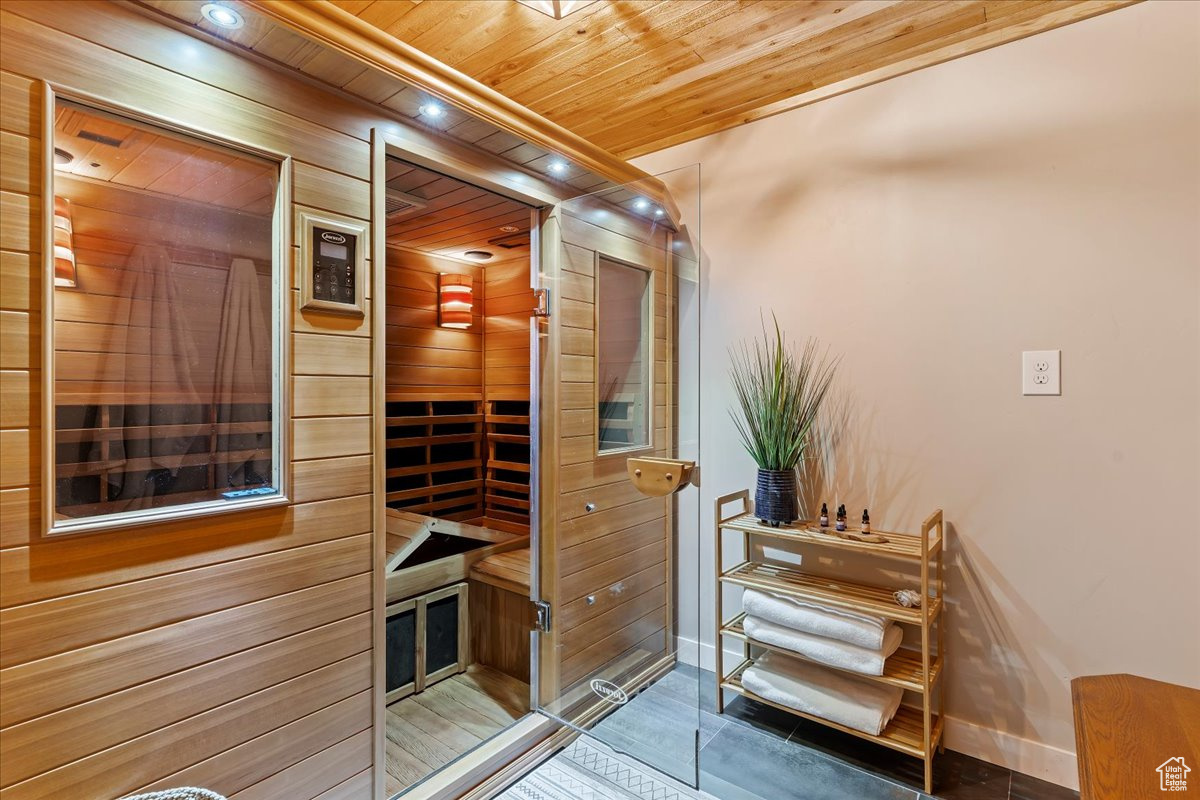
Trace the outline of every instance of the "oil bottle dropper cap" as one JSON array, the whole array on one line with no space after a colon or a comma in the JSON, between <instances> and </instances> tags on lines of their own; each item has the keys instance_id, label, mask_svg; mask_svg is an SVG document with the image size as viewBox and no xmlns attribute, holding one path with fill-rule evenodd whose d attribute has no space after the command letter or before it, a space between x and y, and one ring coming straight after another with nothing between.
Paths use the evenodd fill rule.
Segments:
<instances>
[{"instance_id":1,"label":"oil bottle dropper cap","mask_svg":"<svg viewBox=\"0 0 1200 800\"><path fill-rule=\"evenodd\" d=\"M864 523L869 522L869 518L868 511L867 509L864 509L862 516L862 520Z\"/></svg>"}]
</instances>

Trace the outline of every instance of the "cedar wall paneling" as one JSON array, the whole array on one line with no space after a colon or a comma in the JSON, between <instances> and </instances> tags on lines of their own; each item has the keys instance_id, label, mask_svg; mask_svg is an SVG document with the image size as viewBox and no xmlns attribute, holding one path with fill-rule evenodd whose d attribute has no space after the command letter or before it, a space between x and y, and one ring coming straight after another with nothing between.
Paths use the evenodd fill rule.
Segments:
<instances>
[{"instance_id":1,"label":"cedar wall paneling","mask_svg":"<svg viewBox=\"0 0 1200 800\"><path fill-rule=\"evenodd\" d=\"M485 270L484 382L487 400L529 400L531 290L530 285L530 257L526 255L517 259L486 265Z\"/></svg>"},{"instance_id":2,"label":"cedar wall paneling","mask_svg":"<svg viewBox=\"0 0 1200 800\"><path fill-rule=\"evenodd\" d=\"M483 340L484 268L409 250L389 249L386 268L387 302L386 306L387 366L386 386L388 395L412 395L414 400L430 400L440 393L481 395L483 382L482 360ZM474 303L472 328L464 330L438 328L438 273L462 274L472 277Z\"/></svg>"},{"instance_id":3,"label":"cedar wall paneling","mask_svg":"<svg viewBox=\"0 0 1200 800\"><path fill-rule=\"evenodd\" d=\"M5 800L75 797L103 798L176 785L204 785L238 800L361 798L369 794L372 773L371 570L372 513L369 321L299 314L293 269L288 265L292 416L281 433L292 442L291 506L49 541L40 539L41 298L40 224L41 78L213 133L293 156L293 205L368 217L370 110L110 4L6 2L0 14L2 173L0 180L0 398L0 515L0 796ZM102 292L104 263L87 267L83 280ZM56 333L68 342L80 332L64 321Z\"/></svg>"},{"instance_id":4,"label":"cedar wall paneling","mask_svg":"<svg viewBox=\"0 0 1200 800\"><path fill-rule=\"evenodd\" d=\"M606 230L569 213L562 214L559 319L562 360L560 379L560 416L559 519L554 535L558 559L556 596L562 657L559 683L564 691L603 668L648 666L672 647L671 498L646 498L626 478L625 455L595 456L595 266L598 252L654 271L654 456L672 456L674 431L668 414L667 353L672 343L666 286L672 278L666 233L660 230L647 241L635 224L627 230ZM584 511L587 503L595 503L595 511Z\"/></svg>"}]
</instances>

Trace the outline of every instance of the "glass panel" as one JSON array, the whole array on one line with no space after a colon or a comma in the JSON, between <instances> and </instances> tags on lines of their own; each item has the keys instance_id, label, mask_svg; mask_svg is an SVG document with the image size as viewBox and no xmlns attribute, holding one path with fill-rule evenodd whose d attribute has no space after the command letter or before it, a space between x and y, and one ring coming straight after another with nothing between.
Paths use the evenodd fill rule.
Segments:
<instances>
[{"instance_id":1,"label":"glass panel","mask_svg":"<svg viewBox=\"0 0 1200 800\"><path fill-rule=\"evenodd\" d=\"M429 602L426 608L426 670L427 674L457 663L459 658L458 650L459 634L459 594L454 594L439 600Z\"/></svg>"},{"instance_id":2,"label":"glass panel","mask_svg":"<svg viewBox=\"0 0 1200 800\"><path fill-rule=\"evenodd\" d=\"M653 406L651 399L651 364L649 345L654 340L651 327L652 271L630 266L600 254L597 264L596 291L597 425L598 450L602 452L642 448L650 445L649 411Z\"/></svg>"},{"instance_id":3,"label":"glass panel","mask_svg":"<svg viewBox=\"0 0 1200 800\"><path fill-rule=\"evenodd\" d=\"M537 696L540 710L691 786L697 785L697 748L702 732L698 677L699 501L695 486L664 497L642 495L627 478L628 458L698 459L699 358L698 168L661 176L671 187L673 202L660 206L633 186L615 188L562 203L544 224L541 279L556 300L541 333L539 455L539 535L536 595L551 606L550 632L538 634ZM618 411L611 408L623 399L627 406Z\"/></svg>"},{"instance_id":4,"label":"glass panel","mask_svg":"<svg viewBox=\"0 0 1200 800\"><path fill-rule=\"evenodd\" d=\"M386 622L386 692L390 694L396 690L414 683L416 671L416 611L414 606L405 610L389 615Z\"/></svg>"},{"instance_id":5,"label":"glass panel","mask_svg":"<svg viewBox=\"0 0 1200 800\"><path fill-rule=\"evenodd\" d=\"M280 165L189 136L59 99L55 112L54 233L55 525L65 529L75 522L137 517L163 509L205 503L221 507L279 493L274 369L276 361L275 217Z\"/></svg>"}]
</instances>

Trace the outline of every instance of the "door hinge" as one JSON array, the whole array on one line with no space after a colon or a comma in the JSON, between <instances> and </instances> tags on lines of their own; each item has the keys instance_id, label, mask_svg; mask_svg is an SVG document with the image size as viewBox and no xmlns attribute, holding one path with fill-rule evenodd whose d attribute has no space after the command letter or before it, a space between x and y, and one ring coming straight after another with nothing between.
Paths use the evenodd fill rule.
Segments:
<instances>
[{"instance_id":1,"label":"door hinge","mask_svg":"<svg viewBox=\"0 0 1200 800\"><path fill-rule=\"evenodd\" d=\"M544 633L549 633L551 629L551 606L549 602L541 600L532 601L535 611L535 630Z\"/></svg>"},{"instance_id":2,"label":"door hinge","mask_svg":"<svg viewBox=\"0 0 1200 800\"><path fill-rule=\"evenodd\" d=\"M551 317L551 292L549 288L534 289L534 297L535 303L531 314L536 317Z\"/></svg>"}]
</instances>

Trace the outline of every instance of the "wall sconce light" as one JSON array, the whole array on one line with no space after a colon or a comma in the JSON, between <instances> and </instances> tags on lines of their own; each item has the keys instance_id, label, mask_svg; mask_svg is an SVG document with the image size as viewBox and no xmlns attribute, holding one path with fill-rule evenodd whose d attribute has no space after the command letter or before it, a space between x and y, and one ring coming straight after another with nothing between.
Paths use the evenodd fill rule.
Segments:
<instances>
[{"instance_id":1,"label":"wall sconce light","mask_svg":"<svg viewBox=\"0 0 1200 800\"><path fill-rule=\"evenodd\" d=\"M471 276L442 273L439 277L439 326L444 328L459 329L468 329L472 323L472 280Z\"/></svg>"},{"instance_id":2,"label":"wall sconce light","mask_svg":"<svg viewBox=\"0 0 1200 800\"><path fill-rule=\"evenodd\" d=\"M54 280L56 286L76 287L76 266L73 248L73 230L70 205L68 200L59 196L54 197L54 220L53 224L54 242Z\"/></svg>"}]
</instances>

